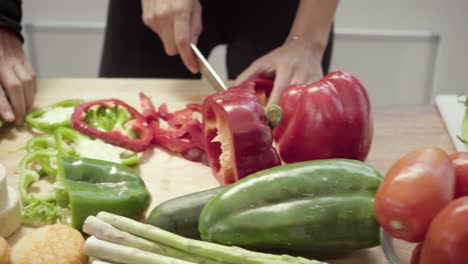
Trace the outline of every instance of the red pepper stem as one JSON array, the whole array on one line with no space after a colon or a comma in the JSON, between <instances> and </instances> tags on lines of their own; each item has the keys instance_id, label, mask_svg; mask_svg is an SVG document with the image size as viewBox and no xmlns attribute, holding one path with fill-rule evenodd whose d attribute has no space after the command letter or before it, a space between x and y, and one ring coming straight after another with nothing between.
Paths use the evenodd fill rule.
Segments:
<instances>
[{"instance_id":1,"label":"red pepper stem","mask_svg":"<svg viewBox=\"0 0 468 264\"><path fill-rule=\"evenodd\" d=\"M267 120L267 122L270 128L273 129L281 123L283 119L283 112L282 108L278 105L276 104L272 104L266 108L265 113Z\"/></svg>"}]
</instances>

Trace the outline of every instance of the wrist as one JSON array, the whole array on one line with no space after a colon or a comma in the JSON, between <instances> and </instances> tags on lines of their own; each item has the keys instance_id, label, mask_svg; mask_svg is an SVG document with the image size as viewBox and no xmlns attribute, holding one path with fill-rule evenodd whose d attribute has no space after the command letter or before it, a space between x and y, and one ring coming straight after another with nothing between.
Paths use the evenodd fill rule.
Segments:
<instances>
[{"instance_id":1,"label":"wrist","mask_svg":"<svg viewBox=\"0 0 468 264\"><path fill-rule=\"evenodd\" d=\"M2 39L6 39L10 40L17 41L21 44L23 41L22 35L18 33L11 29L7 27L0 27L0 40Z\"/></svg>"},{"instance_id":2,"label":"wrist","mask_svg":"<svg viewBox=\"0 0 468 264\"><path fill-rule=\"evenodd\" d=\"M309 52L317 56L321 59L326 48L328 41L328 37L325 41L315 38L309 38L296 34L290 34L285 41L284 45L298 45L305 49Z\"/></svg>"}]
</instances>

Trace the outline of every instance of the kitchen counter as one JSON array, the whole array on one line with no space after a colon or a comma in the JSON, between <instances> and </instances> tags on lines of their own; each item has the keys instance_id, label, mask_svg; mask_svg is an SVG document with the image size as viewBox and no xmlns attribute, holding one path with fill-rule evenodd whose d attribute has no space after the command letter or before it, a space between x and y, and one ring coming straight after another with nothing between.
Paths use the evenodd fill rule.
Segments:
<instances>
[{"instance_id":1,"label":"kitchen counter","mask_svg":"<svg viewBox=\"0 0 468 264\"><path fill-rule=\"evenodd\" d=\"M38 93L35 100L35 108L43 107L61 100L73 98L82 98L88 100L110 98L119 98L140 110L138 93L141 91L151 97L156 106L164 102L168 104L169 110L176 110L181 108L187 103L201 103L205 96L214 92L204 81L192 80L154 79L47 79L39 81ZM390 105L390 106L373 106L374 136L371 151L366 161L384 174L396 160L408 152L425 145L435 145L449 152L455 151L435 105ZM179 157L171 155L160 149L143 153L143 162L139 169L140 173L152 195L152 204L150 208L166 200L186 194L214 187L218 185L209 168L201 164L190 162ZM18 168L20 160L25 154L24 148L26 141L34 135L25 128L14 128L9 125L0 130L0 161L6 168L8 179L8 184L16 188L18 184ZM330 260L329 263L387 263L380 246L370 249L362 250L336 260ZM413 245L408 243L397 242L395 246L408 260L410 256ZM19 231L7 240L13 244L31 228L22 227Z\"/></svg>"}]
</instances>

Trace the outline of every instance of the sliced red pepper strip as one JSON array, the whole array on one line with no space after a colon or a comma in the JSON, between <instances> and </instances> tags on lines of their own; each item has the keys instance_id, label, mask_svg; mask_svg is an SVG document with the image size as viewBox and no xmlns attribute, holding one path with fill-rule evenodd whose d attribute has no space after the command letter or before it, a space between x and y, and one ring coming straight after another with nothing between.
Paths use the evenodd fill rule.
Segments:
<instances>
[{"instance_id":1,"label":"sliced red pepper strip","mask_svg":"<svg viewBox=\"0 0 468 264\"><path fill-rule=\"evenodd\" d=\"M171 152L180 153L185 158L192 161L207 163L207 161L203 146L201 130L201 123L197 120L192 120L179 129L171 129L173 128L165 129L161 128L158 121L154 121L150 123L153 133L153 138L152 143L162 147Z\"/></svg>"},{"instance_id":2,"label":"sliced red pepper strip","mask_svg":"<svg viewBox=\"0 0 468 264\"><path fill-rule=\"evenodd\" d=\"M191 103L193 104L187 104L186 107L188 109L190 109L194 111L199 112L201 113L203 109L203 106L200 104L195 104Z\"/></svg>"},{"instance_id":3,"label":"sliced red pepper strip","mask_svg":"<svg viewBox=\"0 0 468 264\"><path fill-rule=\"evenodd\" d=\"M169 112L166 104L161 104L158 109L159 117L164 120L167 121L174 115L170 113Z\"/></svg>"},{"instance_id":4,"label":"sliced red pepper strip","mask_svg":"<svg viewBox=\"0 0 468 264\"><path fill-rule=\"evenodd\" d=\"M140 95L140 102L142 110L142 114L145 119L149 122L153 120L157 120L159 117L159 116L154 106L149 98L144 93L140 92L139 97Z\"/></svg>"},{"instance_id":5,"label":"sliced red pepper strip","mask_svg":"<svg viewBox=\"0 0 468 264\"><path fill-rule=\"evenodd\" d=\"M180 110L173 113L169 112L166 104L163 104L158 107L160 117L164 120L168 122L168 124L170 127L178 129L189 121L195 119L194 114L195 112L199 112L201 114L202 110L202 106L198 104L187 104L185 109Z\"/></svg>"},{"instance_id":6,"label":"sliced red pepper strip","mask_svg":"<svg viewBox=\"0 0 468 264\"><path fill-rule=\"evenodd\" d=\"M216 93L205 98L203 105L203 130L205 143L205 147L210 165L219 182L223 185L230 184L248 175L267 168L280 165L281 161L278 154L272 145L273 140L271 131L267 124L264 111L255 94L254 88L250 85L247 87L236 87L225 92Z\"/></svg>"},{"instance_id":7,"label":"sliced red pepper strip","mask_svg":"<svg viewBox=\"0 0 468 264\"><path fill-rule=\"evenodd\" d=\"M129 105L118 99L106 99L104 100L100 100L83 103L75 107L75 110L72 116L72 127L80 132L93 138L98 138L108 143L130 150L137 152L142 152L149 147L152 137L152 131L145 119L139 112ZM132 138L118 130L106 131L99 130L84 122L87 110L95 106L103 106L109 108L115 107L117 105L125 108L132 117L132 119L125 123L125 128L130 129L137 134L137 138Z\"/></svg>"},{"instance_id":8,"label":"sliced red pepper strip","mask_svg":"<svg viewBox=\"0 0 468 264\"><path fill-rule=\"evenodd\" d=\"M201 105L197 104L188 104L186 108L173 113L169 112L166 104L163 104L158 107L159 112L156 112L154 106L149 98L142 93L140 94L141 103L144 114L146 109L150 109L145 113L151 113L145 116L150 125L153 134L152 143L161 147L171 152L180 153L185 159L208 164L204 148L202 130L202 123L193 117L194 112L201 112ZM159 118L167 122L169 126L168 128L161 128Z\"/></svg>"}]
</instances>

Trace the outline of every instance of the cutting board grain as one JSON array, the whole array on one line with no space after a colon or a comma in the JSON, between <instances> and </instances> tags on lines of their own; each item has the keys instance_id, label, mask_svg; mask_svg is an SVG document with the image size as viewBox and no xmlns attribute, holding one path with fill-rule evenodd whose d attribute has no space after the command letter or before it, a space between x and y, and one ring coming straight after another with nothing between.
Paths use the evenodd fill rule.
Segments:
<instances>
[{"instance_id":1,"label":"cutting board grain","mask_svg":"<svg viewBox=\"0 0 468 264\"><path fill-rule=\"evenodd\" d=\"M175 110L181 108L187 103L201 102L205 96L213 92L205 82L188 80L148 79L48 79L39 81L39 88L34 107L43 107L58 101L69 98L83 98L89 100L93 99L116 98L124 100L139 109L138 92L142 91L152 97L154 104L158 105L163 102L167 103L170 110ZM450 152L454 150L447 133L435 106L431 105L399 106L374 107L374 138L371 150L367 162L384 173L389 169L393 162L406 153L424 145L436 145ZM156 149L144 153L140 173L152 195L152 207L166 200L182 195L207 189L218 185L209 168L203 165L187 161L179 157L170 155L161 149ZM0 162L5 165L8 176L8 184L16 188L18 184L18 163L25 153L23 148L27 140L33 136L27 128L16 128L8 126L0 131ZM380 247L363 250L329 261L329 263L370 263L374 264L387 263ZM405 261L409 259L413 245L397 241L396 247ZM24 227L7 240L13 244L22 236L32 229Z\"/></svg>"}]
</instances>

